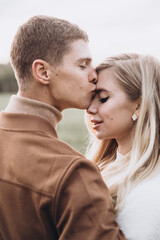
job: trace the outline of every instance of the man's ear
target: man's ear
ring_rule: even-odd
[[[48,74],[49,70],[49,66],[47,62],[43,60],[39,59],[37,59],[33,62],[32,67],[32,72],[34,77],[36,81],[45,85],[49,84],[49,76]]]

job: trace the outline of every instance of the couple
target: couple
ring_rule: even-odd
[[[124,239],[143,240],[160,238],[159,223],[159,207],[160,195],[159,186],[160,178],[159,174],[160,166],[159,152],[160,86],[160,63],[152,57],[133,54],[125,54],[107,59],[94,70],[88,44],[88,35],[77,26],[61,19],[44,16],[35,16],[20,27],[13,41],[11,49],[11,60],[18,81],[19,91],[17,95],[12,97],[5,111],[0,113],[0,147],[1,151],[0,186],[0,239],[13,240],[36,240],[47,239],[76,240],[80,239],[89,240]],[[88,153],[88,158],[96,162],[98,166],[58,139],[55,128],[57,124],[62,118],[61,111],[68,108],[88,109],[88,121],[93,137]],[[99,140],[95,139],[95,133]]]

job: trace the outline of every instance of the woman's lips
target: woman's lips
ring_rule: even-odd
[[[91,121],[93,125],[92,126],[95,131],[103,122],[104,121],[101,121],[91,120]]]

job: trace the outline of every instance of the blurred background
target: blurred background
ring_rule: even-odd
[[[46,15],[53,16],[65,19],[77,24],[88,33],[90,41],[90,47],[93,58],[93,64],[96,65],[108,56],[126,52],[134,52],[142,54],[150,54],[160,59],[160,0],[83,0],[79,1],[71,0],[29,0],[25,1],[19,0],[0,0],[0,28],[1,32],[0,41],[0,110],[3,110],[6,106],[11,95],[17,92],[17,85],[9,60],[9,54],[11,43],[19,25],[23,24],[26,21],[32,16],[41,14]],[[59,138],[63,140],[82,153],[84,153],[87,144],[88,132],[84,122],[84,111],[73,109],[63,111],[64,116],[62,121],[58,126],[58,132]]]

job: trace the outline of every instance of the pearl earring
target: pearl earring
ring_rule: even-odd
[[[132,118],[134,122],[137,118],[136,114],[133,114],[132,117]]]

